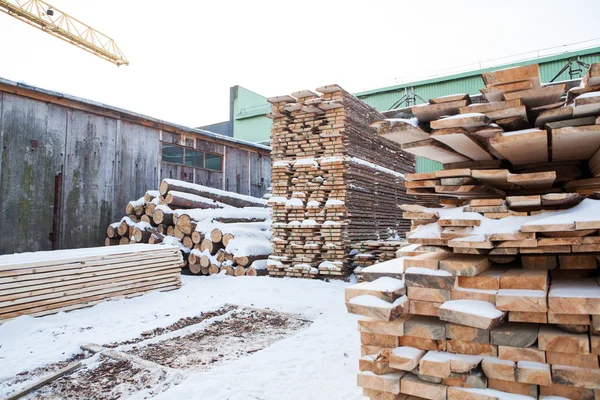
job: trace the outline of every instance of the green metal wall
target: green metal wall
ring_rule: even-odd
[[[234,137],[240,139],[256,143],[269,140],[271,120],[264,115],[270,112],[271,108],[265,97],[239,86],[235,86],[234,91],[233,118],[233,131]]]

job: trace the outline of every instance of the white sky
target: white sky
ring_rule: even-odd
[[[237,84],[266,96],[279,95],[335,83],[352,92],[392,85],[397,78],[600,37],[597,27],[600,4],[599,0],[565,0],[393,1],[218,1],[92,0],[51,0],[51,4],[114,38],[131,63],[129,67],[118,67],[0,12],[0,77],[68,93],[189,126],[196,126],[228,120],[229,87]],[[579,47],[600,43],[596,41]]]

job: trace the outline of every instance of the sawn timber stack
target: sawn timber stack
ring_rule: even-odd
[[[387,120],[377,123],[381,134],[401,144],[406,151],[444,163],[443,171],[406,175],[409,192],[418,196],[438,194],[444,207],[426,208],[411,204],[402,205],[403,216],[413,222],[406,246],[396,251],[397,258],[366,267],[361,271],[365,282],[346,288],[347,311],[364,316],[358,323],[362,345],[357,382],[370,399],[423,398],[433,400],[550,399],[597,400],[600,396],[600,278],[598,262],[600,255],[600,181],[597,177],[600,142],[600,85],[600,64],[593,64],[579,87],[565,92],[564,83],[542,85],[537,65],[483,73],[485,103],[470,105],[469,95],[444,96],[412,109],[416,118]]]
[[[403,233],[408,229],[408,224],[397,210],[397,204],[413,201],[406,193],[403,174],[414,172],[415,158],[401,150],[399,145],[381,137],[369,125],[384,116],[335,84],[318,88],[316,92],[306,90],[268,99],[272,106],[272,168],[273,197],[269,199],[273,221],[273,250],[268,267],[270,276],[316,277],[321,276],[346,276],[350,270],[349,253],[351,244],[359,241],[385,239],[396,232]]]

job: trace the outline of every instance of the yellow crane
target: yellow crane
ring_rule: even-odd
[[[0,0],[0,11],[20,20],[45,32],[117,65],[130,65],[128,61],[113,39],[84,23],[41,0]]]

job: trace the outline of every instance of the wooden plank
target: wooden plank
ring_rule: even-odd
[[[452,300],[475,300],[484,301],[492,304],[496,304],[496,297],[497,291],[495,290],[468,289],[463,288],[456,288],[451,291],[450,295]]]
[[[440,320],[477,328],[482,329],[490,329],[502,323],[505,317],[505,313],[495,308],[494,305],[482,301],[468,300],[452,300],[446,302],[438,308],[438,313]]]
[[[547,312],[548,308],[547,304],[546,291],[542,290],[530,290],[508,289],[500,289],[496,295],[496,308],[502,311],[531,312]]]
[[[474,276],[487,270],[490,266],[489,259],[484,256],[476,256],[461,255],[445,259],[440,261],[439,266],[440,269],[450,272],[454,275],[463,276]]]
[[[415,106],[411,108],[411,112],[417,117],[420,122],[426,122],[435,120],[445,115],[453,115],[458,114],[459,108],[469,105],[469,101],[465,100],[458,100],[455,101],[437,104],[430,104]]]
[[[532,83],[528,81],[519,81],[515,82],[495,85],[480,89],[480,93],[485,97],[488,102],[499,102],[505,100],[502,94],[506,93],[530,89],[534,88],[533,87]],[[517,100],[521,101],[520,97]]]
[[[517,382],[538,385],[550,385],[552,381],[550,365],[542,363],[527,361],[520,361],[517,363],[516,374]]]
[[[464,114],[463,113],[452,116],[441,118],[430,122],[430,127],[435,130],[453,128],[464,128],[471,129],[486,126],[492,121],[484,114],[476,112],[472,112]],[[460,130],[458,131],[465,132]]]
[[[380,136],[393,142],[400,144],[410,143],[428,139],[429,135],[428,133],[417,125],[411,123],[404,119],[385,119],[387,120],[378,121],[372,124],[371,126],[376,128]]]
[[[405,323],[405,335],[408,336],[434,340],[446,340],[446,322],[440,321],[437,317],[425,316],[415,316]]]
[[[547,323],[547,312],[528,312],[510,311],[508,314],[508,320],[511,322],[537,323]]]
[[[358,320],[358,328],[359,332],[369,332],[379,334],[388,335],[403,336],[405,323],[413,317],[409,315],[397,318],[393,321],[382,321],[365,317],[365,318]]]
[[[497,346],[486,343],[471,342],[452,339],[446,341],[446,350],[453,353],[469,355],[497,356]]]
[[[508,182],[521,187],[525,189],[531,189],[544,188],[551,187],[556,179],[556,171],[549,171],[547,172],[526,173],[520,174],[509,174],[507,177]]]
[[[505,93],[503,95],[504,100],[520,99],[525,107],[536,107],[559,102],[565,91],[565,84],[552,86]]]
[[[482,79],[486,87],[507,83],[525,81],[531,82],[532,87],[537,88],[541,87],[539,67],[536,63],[531,65],[522,66],[504,69],[488,72],[482,74]]]
[[[592,125],[588,126],[568,127],[551,130],[552,150],[552,161],[573,160],[589,160],[600,147],[600,125]]]
[[[345,300],[348,301],[355,297],[363,295],[371,295],[392,303],[397,299],[406,294],[406,289],[402,280],[391,278],[383,277],[371,282],[362,282],[345,288]]]
[[[538,347],[540,350],[565,353],[580,354],[590,354],[590,347],[589,336],[586,334],[578,334],[566,332],[551,326],[544,325],[540,327],[538,338]]]
[[[447,397],[447,392],[448,386],[429,382],[422,381],[416,376],[412,374],[407,374],[402,377],[400,389],[402,393],[409,395],[417,396],[421,398],[432,400],[445,400]]]
[[[548,295],[549,311],[558,314],[577,314],[600,315],[600,287],[594,279],[589,278],[587,279],[568,280],[555,279],[550,288]]]
[[[359,371],[370,371],[377,375],[396,372],[396,370],[389,366],[387,359],[383,357],[382,358],[380,354],[364,355],[359,360]]]
[[[589,368],[596,369],[600,368],[597,354],[590,354],[586,355],[547,351],[546,354],[548,364],[555,365],[564,365],[581,368]]]
[[[515,184],[508,181],[508,176],[511,175],[509,171],[505,169],[496,169],[478,170],[474,169],[472,172],[472,176],[477,179],[489,186],[505,190],[515,189]]]
[[[370,371],[360,371],[357,376],[357,385],[364,388],[397,394],[400,393],[400,381],[404,374],[404,372],[397,372],[379,375],[377,375]]]
[[[509,269],[500,276],[500,289],[513,289],[536,290],[547,291],[549,283],[547,271],[543,270],[513,269]]]
[[[558,384],[553,382],[553,384],[548,386],[539,386],[540,392],[540,396],[558,396],[562,400],[561,398],[584,400],[593,400],[597,399],[594,394],[594,390],[592,389],[581,388],[565,385]]]
[[[522,361],[529,361],[545,363],[546,361],[546,355],[545,351],[537,349],[537,346],[525,347],[516,347],[512,346],[498,345],[498,355],[500,359],[515,361],[515,362]]]
[[[452,95],[448,95],[439,97],[432,99],[428,100],[430,104],[438,104],[445,103],[462,100],[465,100],[469,102],[471,101],[469,94],[454,94]]]
[[[430,269],[435,270],[439,269],[440,261],[445,260],[449,258],[455,257],[455,255],[451,253],[435,252],[433,253],[427,253],[420,255],[412,257],[408,257],[404,258],[404,265],[405,269],[412,267],[417,267]]]
[[[59,378],[68,374],[82,366],[82,362],[74,362],[61,369],[50,374],[33,384],[29,385],[15,393],[14,393],[4,399],[6,400],[15,400],[20,398],[34,391]]]
[[[500,359],[499,357],[488,356],[483,358],[481,365],[484,373],[487,377],[492,379],[496,379],[509,382],[516,382],[516,363],[512,361]]]
[[[514,131],[511,135],[502,134],[504,135],[490,139],[490,145],[513,164],[518,165],[548,161],[548,140],[546,130],[536,130],[519,131],[515,135]]]
[[[466,134],[465,132],[458,129],[445,129],[442,131],[435,131],[429,136],[432,138],[448,146],[448,147],[470,159],[478,161],[483,160],[493,160],[493,157],[478,143]]]
[[[426,351],[412,347],[406,346],[400,346],[386,353],[388,358],[389,365],[393,368],[398,370],[407,371],[411,371],[417,367],[418,367],[420,359],[426,354]]]
[[[408,300],[406,296],[402,296],[392,303],[386,302],[386,301],[371,295],[364,295],[355,297],[346,302],[346,306],[349,313],[361,315],[371,318],[387,321],[392,321],[404,315],[408,314],[407,305],[408,307]]]
[[[579,368],[559,365],[552,365],[552,382],[558,384],[590,389],[600,389],[600,369]]]
[[[529,347],[536,343],[538,339],[539,325],[537,324],[515,323],[508,322],[498,326],[492,329],[490,333],[490,343],[495,345],[508,346],[523,348]]]
[[[518,382],[510,382],[501,380],[493,379],[488,379],[488,388],[508,393],[511,393],[536,398],[538,394],[538,385],[527,384]]]
[[[433,139],[427,139],[416,142],[408,143],[402,145],[402,150],[412,154],[443,163],[452,163],[470,160],[471,159],[456,152],[440,142]]]
[[[457,282],[459,287],[466,288],[474,289],[491,290],[498,290],[500,287],[500,276],[507,270],[501,269],[496,268],[494,269],[490,269],[476,276],[459,276]]]

